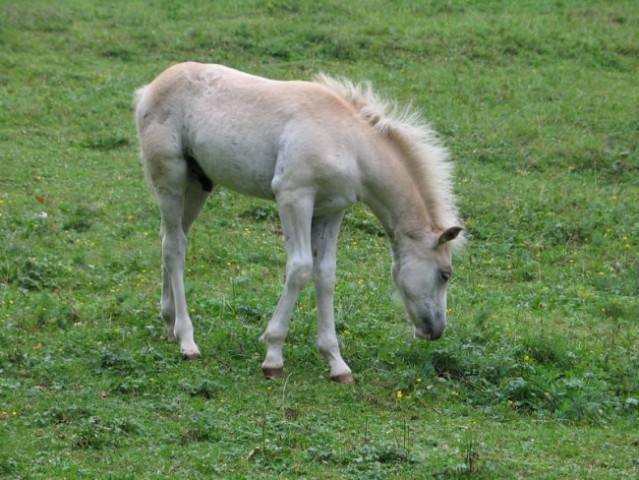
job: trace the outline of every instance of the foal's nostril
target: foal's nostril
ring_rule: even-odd
[[[422,330],[423,338],[427,338],[432,341],[438,339],[442,337],[444,333],[446,324],[445,318],[443,314],[438,313],[432,317],[428,317],[423,319],[423,323],[424,327]]]
[[[436,329],[429,329],[430,333],[430,340],[433,341],[438,339],[442,337],[444,332],[444,327]]]

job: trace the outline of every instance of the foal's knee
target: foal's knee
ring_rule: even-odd
[[[287,270],[287,283],[294,287],[301,288],[311,280],[313,271],[312,259],[297,259],[289,262]]]

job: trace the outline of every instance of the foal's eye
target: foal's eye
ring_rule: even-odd
[[[440,276],[442,280],[442,281],[447,282],[450,278],[452,274],[453,273],[449,270],[440,270]]]

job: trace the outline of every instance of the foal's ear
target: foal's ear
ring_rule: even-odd
[[[440,246],[457,238],[460,233],[463,229],[460,227],[457,226],[446,229],[440,236],[436,245]]]

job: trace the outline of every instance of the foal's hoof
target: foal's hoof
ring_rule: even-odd
[[[186,360],[190,361],[198,359],[200,357],[200,353],[198,352],[192,352],[190,353],[183,353],[183,358]]]
[[[331,380],[342,384],[350,384],[354,383],[354,378],[351,372],[331,377]]]
[[[266,379],[273,380],[279,379],[284,377],[284,371],[283,367],[263,367],[262,370],[264,375]]]

